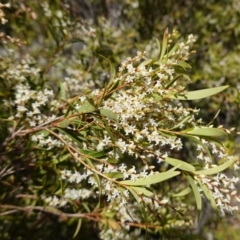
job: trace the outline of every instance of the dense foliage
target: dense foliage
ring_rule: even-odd
[[[239,163],[237,139],[234,128],[239,128],[237,116],[239,105],[239,57],[236,52],[240,45],[237,40],[240,33],[237,21],[240,17],[234,7],[239,2],[233,0],[227,3],[223,1],[181,1],[176,5],[163,1],[144,0],[140,1],[55,1],[32,1],[11,1],[0,5],[0,17],[3,28],[0,34],[0,129],[0,239],[27,239],[31,233],[32,239],[69,239],[73,237],[81,239],[186,239],[195,238],[202,228],[212,208],[215,215],[210,216],[226,217],[237,211],[239,198],[236,187],[239,181],[236,171]]]

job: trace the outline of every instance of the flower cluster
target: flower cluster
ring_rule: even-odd
[[[89,151],[105,151],[104,156],[101,160],[102,164],[94,164],[94,168],[88,166],[83,174],[64,169],[61,173],[62,179],[75,186],[70,189],[66,188],[62,197],[65,201],[67,195],[69,199],[80,199],[82,195],[88,198],[95,196],[92,192],[85,193],[85,184],[90,184],[96,193],[100,193],[99,184],[101,185],[101,193],[107,197],[106,201],[114,204],[119,201],[127,205],[131,200],[131,195],[128,187],[119,188],[119,181],[129,180],[133,182],[153,176],[159,170],[154,170],[156,164],[169,166],[167,159],[184,148],[184,144],[182,138],[188,136],[184,129],[205,129],[201,119],[197,120],[198,109],[187,108],[184,104],[175,99],[174,96],[183,94],[187,91],[182,83],[183,76],[178,75],[176,66],[181,67],[190,54],[190,46],[195,41],[191,34],[186,43],[181,43],[178,48],[161,61],[155,61],[147,58],[145,52],[138,52],[136,57],[127,59],[122,62],[118,73],[113,80],[116,90],[111,87],[110,94],[107,88],[103,90],[97,89],[92,93],[92,97],[97,102],[99,98],[105,98],[104,94],[109,94],[99,107],[100,112],[105,109],[116,116],[116,120],[106,117],[109,130],[103,130],[101,136],[95,130],[89,130],[87,134],[92,134],[94,140],[84,143],[83,149]],[[232,196],[237,195],[233,183],[238,180],[225,177],[217,180],[213,178],[208,178],[204,175],[200,177],[196,175],[195,179],[200,188],[202,183],[210,191],[222,215],[237,209],[228,201],[224,200],[227,193]],[[232,161],[232,157],[227,154],[225,148],[216,142],[197,136],[192,137],[195,143],[197,154],[197,159],[201,160],[200,164],[205,170],[215,167],[214,163],[224,160]],[[75,108],[77,114],[80,110],[80,119],[82,119],[81,106],[86,105],[87,98],[81,97],[76,101]],[[132,167],[122,161],[124,155],[133,158]],[[89,157],[77,151],[76,161],[82,155],[81,161]],[[139,159],[144,164],[139,172]],[[166,197],[167,202],[174,205],[174,201]],[[112,158],[120,165],[110,164]],[[144,196],[146,202],[152,200]],[[95,122],[99,127],[99,118]],[[102,177],[97,179],[95,173]],[[222,133],[226,130],[219,128]],[[234,191],[228,192],[229,187]],[[155,199],[163,197],[157,195]],[[211,125],[206,129],[212,129]],[[110,151],[106,149],[115,149]]]
[[[235,177],[230,177],[223,173],[220,173],[213,177],[214,178],[209,178],[205,176],[199,176],[194,178],[198,179],[202,179],[201,180],[207,187],[212,193],[214,199],[219,210],[219,212],[221,216],[225,216],[227,214],[233,214],[233,212],[238,211],[238,207],[237,205],[233,205],[233,197],[236,197],[236,200],[239,201],[239,198],[235,195],[237,195],[237,191],[235,185],[238,181],[239,183],[239,178]],[[203,191],[201,187],[200,188],[201,193]]]
[[[49,101],[53,95],[53,91],[45,89],[42,91],[31,90],[28,84],[19,84],[17,85],[16,86],[16,91],[15,100],[14,102],[17,109],[17,114],[16,112],[15,118],[19,118],[26,117],[26,119],[31,127],[34,127],[38,125],[42,124],[46,121],[52,120],[56,118],[55,114],[49,117],[48,117],[43,114],[41,110],[42,107],[46,106]]]

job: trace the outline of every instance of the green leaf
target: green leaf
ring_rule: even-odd
[[[170,172],[156,173],[145,178],[140,178],[137,180],[136,181],[128,180],[123,181],[119,182],[120,184],[134,186],[142,186],[149,185],[161,182],[174,177],[180,174],[180,172],[178,171],[172,171]]]
[[[52,161],[52,163],[56,164],[64,161],[69,159],[71,156],[71,155],[72,154],[68,153],[64,155],[60,155],[58,158],[54,158]]]
[[[75,231],[73,237],[74,238],[77,236],[81,228],[82,222],[82,218],[79,218],[78,221],[78,223]]]
[[[181,136],[185,137],[189,139],[190,139],[190,140],[195,142],[201,146],[202,146],[202,147],[207,154],[210,159],[212,159],[212,156],[207,146],[200,140],[199,139],[198,137],[193,135],[181,134]]]
[[[223,137],[227,135],[228,134],[224,131],[220,129],[216,128],[202,127],[204,128],[196,128],[189,130],[185,130],[185,131],[187,134],[201,137],[212,137],[214,138],[219,137]]]
[[[202,198],[198,189],[198,187],[191,176],[187,175],[186,176],[186,177],[189,183],[190,184],[194,194],[196,203],[197,209],[199,212],[202,210]]]
[[[178,75],[178,76],[174,78],[171,82],[167,84],[164,88],[167,89],[175,82],[180,78],[182,77],[182,75]]]
[[[161,55],[160,54],[161,49],[159,40],[156,38],[155,41],[156,39],[157,47],[157,52],[158,52],[157,56]]]
[[[211,202],[211,205],[214,210],[217,211],[218,208],[211,192],[204,183],[203,184],[201,180],[197,178],[198,179],[196,179],[200,187],[203,191],[208,200]]]
[[[131,187],[133,190],[137,192],[137,194],[143,195],[148,197],[152,197],[153,195],[153,193],[145,188],[141,187]]]
[[[102,195],[102,185],[98,174],[94,171],[92,171],[98,185],[99,191],[99,198],[100,200],[100,196]],[[96,167],[95,166],[90,159],[86,158],[84,159],[91,168],[96,170]]]
[[[167,172],[172,172],[176,170],[181,164],[178,165],[168,170]]]
[[[140,66],[144,66],[149,65],[152,61],[152,59],[146,59],[146,60],[142,62],[139,66],[140,68]]]
[[[96,151],[84,149],[82,149],[79,151],[85,155],[89,156],[90,157],[96,158],[100,158],[104,156],[106,156],[107,153],[112,151],[114,149],[111,147],[106,149],[105,149],[101,151]]]
[[[126,188],[130,191],[128,192],[132,192],[131,193],[137,202],[140,203],[141,202],[141,198],[139,196],[136,192],[136,191],[133,190],[132,187],[128,187]]]
[[[62,210],[61,212],[58,208],[51,206],[45,206],[44,209],[45,211],[53,214],[61,215],[62,214]]]
[[[218,116],[220,112],[220,109],[219,109],[213,118],[210,123],[207,124],[207,126],[211,125],[213,122]]]
[[[69,137],[75,142],[76,142],[80,145],[82,145],[82,142],[86,139],[81,138],[78,134],[70,129],[64,128],[58,128],[58,130],[64,134],[65,134]]]
[[[96,109],[93,104],[94,103],[90,103],[93,102],[89,99],[90,100],[86,100],[83,104],[78,110],[79,112],[86,113],[92,112],[96,110]]]
[[[186,195],[191,192],[191,188],[189,187],[186,188],[178,193],[174,194],[171,195],[174,197],[181,197]]]
[[[192,116],[191,115],[186,117],[183,119],[183,120],[170,129],[171,130],[175,129],[179,127],[190,119]]]
[[[222,87],[217,87],[205,89],[194,91],[190,91],[184,94],[171,96],[169,97],[173,99],[186,100],[196,100],[208,97],[216,94],[224,90],[230,86],[220,86]]]
[[[191,165],[188,163],[178,159],[172,158],[166,158],[165,161],[171,165],[175,167],[175,166],[179,166],[176,168],[183,170],[183,171],[194,172],[195,170],[195,168]]]
[[[113,81],[115,76],[116,76],[116,70],[114,66],[110,60],[104,56],[100,54],[99,55],[103,58],[109,63],[110,67],[110,79],[109,83],[113,83],[111,82]]]
[[[168,45],[168,29],[166,29],[164,33],[162,45],[160,58],[160,62],[162,60],[166,52]]]
[[[119,172],[112,172],[108,173],[105,173],[103,174],[109,178],[113,178],[118,179],[119,178],[123,178],[123,173]]]
[[[66,93],[66,88],[65,84],[63,84],[60,80],[59,86],[60,90],[59,93],[59,98],[63,100],[67,100]]]
[[[118,163],[118,160],[113,158],[109,158],[108,157],[107,162],[112,164],[117,163]]]
[[[66,128],[70,125],[71,121],[68,119],[64,119],[56,125],[61,128]]]
[[[189,68],[192,68],[189,64],[184,61],[178,60],[180,61],[176,62],[178,63],[172,66],[179,66],[185,70]]]
[[[100,111],[101,115],[115,121],[117,121],[117,115],[116,117],[115,113],[108,109],[100,109]]]
[[[176,43],[171,49],[168,54],[169,58],[170,57],[174,54],[177,54],[175,53],[177,49],[179,46],[180,41],[179,39]]]
[[[204,170],[195,171],[194,174],[203,175],[210,175],[217,174],[227,169],[228,168],[238,160],[237,158],[235,159],[234,159],[230,161],[228,161],[220,165],[219,166]]]

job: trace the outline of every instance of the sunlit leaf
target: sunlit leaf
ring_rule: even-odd
[[[220,129],[216,128],[202,127],[204,128],[196,128],[189,130],[185,130],[185,131],[187,134],[201,137],[223,137],[227,135],[228,134],[224,131]]]
[[[96,110],[96,109],[93,104],[90,100],[86,100],[83,104],[78,110],[79,112],[86,113],[92,112]]]
[[[216,212],[218,208],[215,201],[213,196],[211,192],[204,183],[203,184],[201,180],[197,178],[198,179],[196,179],[200,187],[203,191],[206,197],[211,203],[212,208],[213,208]]]
[[[218,116],[220,112],[220,109],[219,109],[213,118],[210,123],[207,124],[207,126],[211,125],[213,122]]]
[[[145,188],[141,187],[130,187],[139,194],[142,195],[149,197],[153,196],[153,193]]]
[[[123,173],[119,172],[111,172],[109,173],[105,173],[104,175],[109,178],[118,179],[119,178],[123,178]]]
[[[110,60],[104,56],[100,54],[100,56],[106,60],[107,60],[108,64],[109,62],[110,68],[110,79],[109,83],[113,83],[111,82],[113,81],[115,76],[116,76],[116,70],[114,66]]]
[[[166,29],[164,33],[162,45],[161,47],[161,51],[160,60],[162,60],[166,52],[168,44],[168,29]]]
[[[118,222],[111,219],[108,219],[107,222],[108,225],[111,229],[116,230],[121,230],[121,227],[119,223]]]
[[[160,56],[160,53],[161,49],[159,40],[156,38],[155,41],[156,39],[157,47],[157,56]]]
[[[219,166],[204,170],[196,171],[195,170],[194,174],[203,175],[211,175],[219,173],[225,170],[235,163],[238,159],[237,158],[230,161],[228,161],[220,165]]]
[[[169,57],[175,54],[177,53],[175,53],[177,49],[179,46],[180,41],[179,39],[176,43],[171,49],[168,53],[168,55]]]
[[[107,156],[105,155],[113,150],[114,149],[110,147],[110,148],[105,149],[100,151],[96,151],[84,149],[81,149],[80,152],[87,156],[95,158],[100,158],[104,156]]]
[[[170,129],[171,130],[175,129],[181,126],[191,118],[193,116],[188,116],[186,117],[180,122]]]
[[[118,163],[118,160],[110,157],[107,159],[107,162],[113,164]]]
[[[78,221],[78,223],[75,231],[73,237],[74,238],[77,236],[81,228],[82,224],[82,218],[79,218]]]
[[[70,120],[65,118],[66,119],[64,119],[60,122],[57,124],[57,126],[62,128],[66,128],[70,125],[71,121]]]
[[[183,69],[187,69],[192,67],[187,63],[184,61],[179,60],[176,65],[173,66],[179,66],[183,68]]]
[[[99,175],[94,171],[92,171],[98,186],[99,190],[99,200],[102,194],[102,186]],[[92,169],[96,169],[95,165],[94,165],[90,159],[86,158],[84,159],[87,163]]]
[[[137,192],[133,190],[132,187],[128,186],[130,187],[127,187],[127,188],[129,191],[133,196],[138,203],[142,202],[141,201],[141,199],[140,196],[136,193]]]
[[[66,93],[66,85],[62,83],[64,82],[60,81],[59,84],[60,91],[59,92],[59,98],[63,100],[67,100]]]
[[[136,181],[128,180],[122,181],[118,183],[125,185],[138,186],[142,186],[149,185],[161,182],[174,177],[180,174],[180,172],[178,171],[171,171],[173,172],[168,172],[156,173],[145,178],[140,178],[137,180]]]
[[[176,77],[172,80],[171,81],[171,82],[167,84],[164,88],[167,89],[171,86],[172,86],[172,84],[178,80],[178,79],[182,77],[182,75],[180,75]]]
[[[202,210],[202,198],[200,193],[198,189],[198,187],[191,176],[187,175],[186,176],[186,177],[189,183],[190,184],[194,194],[196,203],[197,209],[199,212]]]
[[[190,164],[181,160],[173,158],[166,158],[165,161],[171,165],[174,166],[178,166],[178,170],[179,169],[190,172],[194,172],[195,170],[195,168]]]
[[[75,142],[79,144],[80,145],[82,145],[82,143],[84,139],[79,136],[80,135],[70,129],[64,128],[58,128],[58,130],[64,134],[65,134]]]
[[[189,187],[186,188],[178,193],[172,194],[173,197],[181,197],[186,195],[191,192],[191,188]]]
[[[197,143],[198,144],[204,149],[205,153],[207,153],[208,156],[211,160],[212,158],[212,156],[207,146],[204,144],[203,143],[197,136],[185,134],[181,134],[181,136],[185,137],[192,141]]]
[[[152,61],[152,59],[146,59],[146,60],[142,62],[139,66],[144,66],[149,65]]]
[[[182,100],[196,100],[208,97],[216,94],[224,90],[230,86],[220,86],[222,87],[217,87],[205,89],[193,91],[190,91],[186,93],[180,95],[176,95],[170,96],[170,98]]]
[[[101,115],[115,121],[117,121],[117,117],[115,113],[108,109],[100,109],[100,111]]]

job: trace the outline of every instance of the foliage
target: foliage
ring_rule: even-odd
[[[0,187],[2,239],[27,239],[30,232],[34,238],[68,239],[72,237],[107,239],[185,238],[194,234],[194,220],[202,218],[205,201],[209,202],[217,215],[224,216],[237,210],[235,199],[239,201],[235,187],[239,178],[223,173],[232,166],[238,170],[238,157],[229,154],[223,142],[233,130],[222,126],[214,127],[211,122],[206,125],[199,116],[199,110],[189,101],[211,97],[225,90],[229,86],[214,86],[195,91],[188,90],[187,85],[191,83],[189,58],[194,52],[191,47],[197,39],[191,34],[184,40],[176,30],[171,31],[165,30],[161,41],[154,39],[135,42],[143,35],[141,26],[153,25],[148,28],[150,36],[157,29],[153,20],[133,28],[125,21],[120,29],[99,16],[95,24],[88,19],[75,19],[70,5],[59,1],[43,1],[40,8],[33,2],[26,4],[12,1],[12,6],[1,4],[1,23],[7,26],[1,35],[0,90],[1,115],[0,162]],[[133,3],[123,3],[123,16],[127,19],[132,17],[131,11],[124,8],[129,5],[141,11],[145,1]],[[133,26],[138,21],[131,19]],[[7,18],[11,20],[8,26]],[[186,156],[186,150],[191,152]]]

